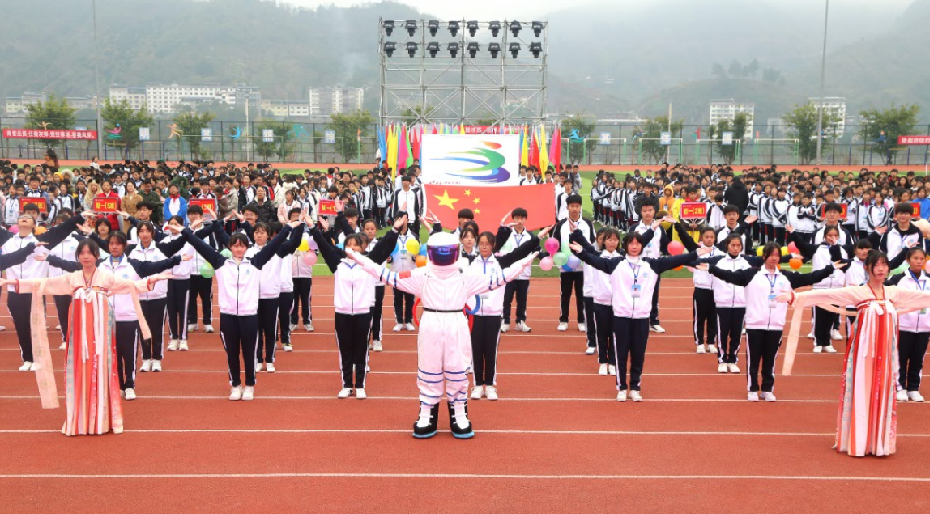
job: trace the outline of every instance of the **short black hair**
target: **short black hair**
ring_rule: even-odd
[[[732,205],[728,205],[723,208],[723,214],[725,215],[732,212],[739,214],[739,208],[735,205],[730,204]]]
[[[576,204],[580,204],[579,205],[583,203],[582,197],[580,195],[576,194],[571,194],[566,200],[566,205]]]
[[[459,211],[457,217],[461,219],[474,219],[474,214],[472,210],[467,208],[464,208]]]
[[[528,215],[527,210],[521,207],[517,207],[512,211],[511,216],[513,218],[520,216],[525,218],[529,216]]]

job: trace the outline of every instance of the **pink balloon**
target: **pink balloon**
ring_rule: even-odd
[[[929,275],[930,273],[930,260],[928,260],[925,266],[925,270]]]
[[[9,232],[10,232],[14,234],[18,234],[19,229],[18,226],[19,225],[13,225],[9,227]]]
[[[546,240],[545,245],[546,250],[549,254],[553,254],[557,253],[560,247],[559,241],[555,237],[551,237]]]
[[[789,253],[794,254],[799,253],[796,245],[795,242],[791,242],[787,245]]]
[[[545,257],[540,260],[540,262],[539,266],[541,270],[547,271],[551,270],[553,266],[553,261],[551,257]]]
[[[303,255],[303,259],[305,264],[310,266],[314,265],[317,261],[317,256],[315,252],[309,251],[311,252],[307,252]]]
[[[684,251],[684,247],[682,243],[678,241],[673,241],[668,244],[667,250],[669,254],[674,256],[675,255],[681,255]]]

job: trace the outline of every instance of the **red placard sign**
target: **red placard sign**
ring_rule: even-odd
[[[847,204],[839,204],[841,209],[840,217],[844,219],[847,215]],[[821,218],[825,218],[825,211],[826,203],[822,203],[819,211],[819,215]]]
[[[93,130],[51,130],[29,129],[3,129],[2,134],[2,138],[13,139],[61,139],[84,140],[95,140],[97,137],[97,132]]]
[[[119,204],[119,199],[115,198],[102,198],[94,198],[92,207],[94,212],[103,213],[114,213],[118,210]]]
[[[338,215],[334,200],[320,200],[318,207],[318,215]]]
[[[22,213],[24,212],[24,207],[28,204],[32,204],[36,206],[41,214],[48,214],[48,207],[46,199],[41,197],[19,197],[19,212]]]
[[[707,215],[707,205],[703,202],[685,202],[681,204],[680,214],[680,218],[684,220],[701,219],[705,219]]]
[[[898,137],[898,145],[930,145],[930,135],[902,135]]]
[[[210,219],[215,219],[216,211],[216,200],[211,198],[191,198],[188,202],[188,206],[200,206],[204,212],[206,218],[208,214],[212,213]]]
[[[913,209],[912,219],[920,219],[921,217],[921,213],[920,204],[917,202],[911,202],[911,207],[912,205]]]

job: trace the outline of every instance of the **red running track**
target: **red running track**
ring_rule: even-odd
[[[887,459],[847,457],[832,451],[841,355],[813,354],[803,339],[794,376],[776,378],[777,404],[746,402],[746,374],[717,374],[715,355],[695,355],[691,333],[691,280],[670,278],[661,285],[661,320],[668,333],[650,335],[641,403],[616,403],[614,377],[597,376],[596,358],[584,355],[584,339],[572,321],[569,332],[557,333],[558,285],[556,279],[533,279],[529,313],[530,334],[506,333],[500,342],[499,402],[471,401],[470,409],[478,436],[468,442],[452,439],[445,411],[440,414],[440,434],[428,442],[412,440],[409,430],[417,414],[415,333],[392,333],[391,292],[386,295],[384,353],[372,353],[367,401],[335,399],[340,384],[332,317],[332,279],[326,276],[314,283],[315,333],[295,332],[293,353],[278,352],[277,374],[260,373],[254,402],[229,402],[225,357],[217,334],[192,333],[189,352],[169,352],[162,373],[138,373],[138,401],[124,403],[126,433],[116,436],[66,438],[58,433],[65,411],[40,409],[33,375],[15,371],[21,362],[7,309],[0,312],[0,322],[9,329],[0,335],[0,509],[4,512],[214,512],[232,509],[259,512],[589,512],[600,509],[621,512],[808,512],[925,511],[930,493],[930,405],[900,404],[898,454]]]

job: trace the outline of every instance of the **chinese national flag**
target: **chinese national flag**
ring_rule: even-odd
[[[529,214],[525,225],[527,229],[534,230],[552,225],[555,220],[555,193],[552,184],[544,184],[525,186],[456,186],[427,184],[425,188],[428,210],[438,217],[444,228],[453,229],[458,226],[458,211],[467,208],[474,212],[476,222],[482,231],[486,230],[496,233],[502,218],[518,207],[525,208]]]

